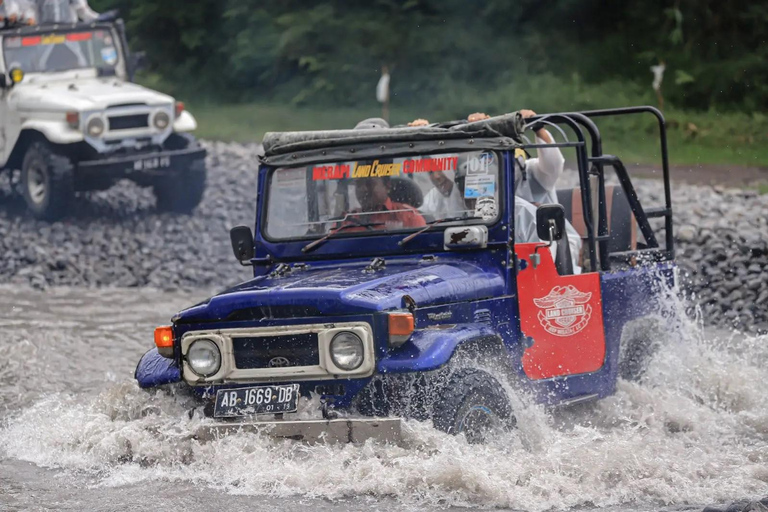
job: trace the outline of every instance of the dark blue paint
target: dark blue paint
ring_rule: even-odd
[[[474,324],[460,324],[448,329],[425,329],[417,331],[405,345],[394,351],[391,356],[379,361],[377,367],[378,371],[382,373],[399,373],[434,370],[446,364],[450,359],[459,344],[483,337],[499,336],[496,330],[490,326]]]
[[[135,371],[135,377],[138,383],[141,388],[150,388],[166,384],[178,382],[181,380],[181,375],[180,370],[173,360],[164,357],[159,354],[155,347],[144,354],[139,362]]]

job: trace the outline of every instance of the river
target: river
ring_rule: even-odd
[[[207,296],[207,291],[171,293],[148,289],[106,289],[56,288],[46,291],[4,286],[0,293],[0,510],[151,510],[158,509],[213,510],[430,510],[490,508],[527,511],[604,509],[613,511],[692,510],[709,504],[768,495],[768,343],[767,339],[703,329],[693,322],[679,339],[666,340],[642,383],[619,382],[615,396],[569,410],[548,411],[516,396],[519,429],[488,446],[472,446],[415,421],[406,423],[404,445],[310,446],[243,433],[201,444],[190,435],[203,422],[188,397],[140,391],[132,380],[135,363],[152,344],[153,327],[167,322],[174,312]]]

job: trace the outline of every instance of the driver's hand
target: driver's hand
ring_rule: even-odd
[[[519,111],[522,116],[524,120],[525,119],[538,115],[532,110],[527,109],[523,109]]]
[[[490,116],[484,113],[478,112],[476,112],[471,114],[467,117],[467,121],[470,122],[474,122],[483,120],[491,118],[490,117]]]
[[[428,120],[422,118],[418,118],[408,123],[407,126],[412,127],[427,126],[430,124]]]

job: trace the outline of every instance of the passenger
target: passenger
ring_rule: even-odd
[[[369,215],[354,216],[356,220],[350,223],[377,224],[371,228],[392,230],[421,227],[426,225],[424,218],[416,209],[409,205],[392,201],[389,195],[391,188],[389,176],[360,178],[354,180],[356,197],[362,208],[351,213],[368,213]]]
[[[563,172],[565,160],[559,148],[537,148],[537,158],[530,158],[524,161],[525,173],[515,164],[515,195],[535,205],[549,203],[559,204],[556,189],[556,184]],[[566,222],[566,230],[569,242],[574,274],[582,273],[578,262],[582,244],[581,237],[570,222]],[[541,126],[536,131],[536,144],[552,144],[554,140],[549,132]],[[491,117],[486,114],[477,112],[468,116],[468,122],[480,121]],[[535,111],[524,109],[519,111],[524,120],[536,116]]]
[[[446,218],[458,216],[467,210],[463,197],[462,192],[454,181],[444,171],[435,171],[427,173],[432,184],[433,188],[425,195],[423,203],[419,210],[425,213],[431,215],[436,219]]]
[[[0,0],[0,24],[6,27],[10,27],[17,24],[24,25],[32,25],[36,24],[36,11],[33,0]]]
[[[91,9],[87,0],[36,0],[40,23],[77,23],[78,21],[89,22],[95,21],[98,18],[99,14]]]
[[[419,209],[422,213],[430,215],[437,219],[459,216],[463,212],[467,210],[463,198],[463,193],[455,183],[453,179],[443,171],[435,171],[427,173],[433,187],[425,196],[422,205]],[[430,124],[428,120],[420,118],[407,123],[407,126],[412,127],[428,126]]]

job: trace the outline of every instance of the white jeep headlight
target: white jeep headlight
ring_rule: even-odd
[[[105,122],[100,116],[94,116],[89,119],[86,127],[87,133],[90,137],[99,137],[104,133],[105,129]]]
[[[213,375],[218,372],[221,366],[221,353],[217,344],[208,339],[200,339],[193,342],[188,348],[186,358],[187,362],[192,370],[197,374],[203,377],[207,377]]]
[[[154,116],[153,121],[154,126],[160,130],[165,130],[170,124],[170,116],[166,112],[162,111],[158,111]]]
[[[330,346],[330,354],[333,364],[340,369],[347,371],[351,371],[358,368],[362,365],[364,358],[364,347],[363,342],[359,336],[352,332],[344,331],[335,335],[331,341]]]

